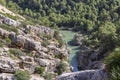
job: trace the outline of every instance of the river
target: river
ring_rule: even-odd
[[[67,42],[67,45],[70,50],[70,54],[69,57],[70,63],[73,68],[73,72],[79,71],[78,70],[78,66],[77,68],[78,63],[77,59],[76,56],[77,58],[76,54],[79,50],[79,46],[74,46],[68,43],[73,39],[73,38],[75,34],[78,34],[76,33],[71,31],[63,30],[59,32],[62,34],[63,38],[64,41]]]

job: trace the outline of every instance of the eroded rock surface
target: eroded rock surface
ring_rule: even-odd
[[[53,72],[54,74],[57,69],[56,66],[60,64],[61,61],[65,58],[67,59],[69,53],[66,45],[62,46],[62,48],[58,47],[58,43],[53,36],[54,36],[54,31],[47,27],[43,26],[35,25],[37,26],[28,25],[27,26],[21,29],[19,29],[19,34],[13,33],[15,32],[5,30],[1,28],[0,29],[0,36],[1,40],[3,40],[7,38],[10,42],[9,44],[3,44],[0,49],[0,72],[1,72],[0,76],[0,80],[17,80],[12,78],[14,78],[14,72],[17,70],[27,70],[33,77],[32,76],[31,80],[45,80],[39,77],[35,77],[33,74],[37,72],[35,70],[39,67],[44,67],[44,73]],[[46,45],[48,46],[43,46],[42,44],[44,41],[45,39],[49,44]],[[67,71],[70,72],[69,65],[68,65]],[[50,38],[44,37],[45,36],[50,36]],[[67,64],[67,61],[63,61],[66,62]],[[5,76],[2,75],[5,74]],[[37,79],[34,79],[35,78]]]

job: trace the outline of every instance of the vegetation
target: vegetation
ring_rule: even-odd
[[[55,31],[54,34],[54,38],[58,41],[59,45],[59,47],[62,47],[64,43],[64,41],[63,41],[61,36],[60,36],[58,31]]]
[[[9,46],[11,44],[11,40],[7,35],[5,38],[0,36],[0,47],[4,47],[2,46],[5,45]]]
[[[4,43],[4,42],[1,38],[0,40],[0,47],[3,47]]]
[[[117,68],[113,68],[111,72],[112,77],[111,80],[120,80],[120,67],[115,67]]]
[[[46,73],[44,76],[45,80],[55,80],[53,79],[57,76],[55,74],[51,73]]]
[[[7,44],[11,44],[11,39],[8,37],[6,37],[5,40]]]
[[[115,51],[113,51],[105,60],[106,65],[107,63],[108,69],[109,70],[112,77],[112,80],[119,80],[120,78],[120,48],[116,48]]]
[[[108,65],[110,69],[117,68],[119,66],[120,68],[120,61],[119,63],[120,57],[120,48],[116,48],[115,51],[112,52],[105,60],[106,64]]]
[[[47,47],[49,45],[49,41],[45,39],[41,42],[41,44],[42,46]]]
[[[29,2],[26,0],[1,0],[1,4],[6,5],[9,9],[13,10],[18,13],[27,17],[30,17],[37,21],[39,23],[43,25],[45,25],[53,27],[59,26],[57,27],[71,28],[76,31],[80,31],[81,30],[88,33],[93,31],[97,29],[100,25],[106,21],[109,21],[115,23],[118,21],[119,21],[120,1],[118,0],[96,0],[84,0],[86,1],[80,0],[55,0],[57,1],[51,0],[29,0]]]
[[[1,26],[0,24],[0,28],[10,31],[12,31],[18,34],[18,31],[16,27],[5,25],[7,24],[2,24]]]
[[[56,66],[57,70],[58,75],[59,75],[66,71],[67,69],[67,64],[61,61],[57,67]]]
[[[44,72],[45,71],[45,67],[39,66],[41,67],[37,67],[35,71],[37,73],[42,75]]]
[[[106,52],[111,48],[113,48],[119,45],[119,41],[120,19],[120,6],[120,1],[118,0],[97,0],[84,0],[86,1],[80,0],[58,0],[54,1],[48,0],[29,0],[29,2],[26,0],[2,0],[1,3],[2,4],[7,6],[10,10],[14,10],[15,12],[25,16],[30,23],[38,23],[42,25],[46,25],[51,27],[54,28],[58,27],[66,29],[71,29],[75,31],[82,32],[85,34],[92,35],[92,38],[87,41],[88,43],[89,41],[89,45],[93,45],[102,46],[105,52],[106,50]],[[61,36],[55,36],[55,37],[58,41],[60,43],[59,47],[61,47],[63,44],[63,40],[59,37]],[[99,43],[93,44],[91,43],[95,41],[96,40],[98,40]],[[50,37],[46,35],[45,37],[49,38]],[[57,35],[56,33],[55,35]],[[57,34],[57,31],[56,32]]]
[[[27,54],[23,52],[19,49],[13,48],[12,48],[9,50],[10,54],[14,55],[14,56],[19,58],[21,56],[25,56]]]
[[[24,71],[18,70],[16,72],[15,70],[15,75],[17,79],[18,80],[30,80],[30,75],[28,71]]]
[[[48,39],[48,40],[52,38],[51,35],[45,34],[40,34],[40,36],[42,36],[44,38]]]

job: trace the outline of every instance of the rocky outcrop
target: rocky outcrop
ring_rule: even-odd
[[[24,35],[17,35],[19,36],[15,35],[11,35],[12,44],[17,47],[24,48],[26,49],[40,51],[41,49],[41,42],[36,41],[31,37],[28,35],[22,36]]]
[[[15,76],[12,74],[4,73],[0,73],[0,80],[16,80]]]
[[[19,69],[19,60],[15,60],[10,57],[8,52],[9,50],[9,48],[8,48],[2,47],[4,48],[0,48],[0,72],[14,73],[15,71],[15,70]]]
[[[78,65],[79,70],[92,69],[101,69],[103,66],[104,65],[102,60],[103,60],[107,53],[103,54],[101,53],[100,49],[97,49],[95,50],[84,46],[82,47],[81,48],[77,55]]]
[[[38,36],[46,34],[49,35],[53,36],[54,35],[54,31],[48,27],[37,25],[33,26],[31,25],[27,25],[24,30],[26,32],[28,32]]]
[[[66,73],[61,75],[56,79],[59,80],[107,80],[107,74],[105,70],[103,69],[99,70],[87,70],[76,72],[70,73]]]
[[[16,21],[3,15],[1,13],[0,15],[0,21],[5,24],[15,26],[19,26],[21,23],[18,21]]]
[[[72,44],[78,46],[82,45],[82,42],[84,38],[82,34],[76,34],[73,39],[72,42]]]
[[[3,73],[10,73],[11,76],[9,77],[8,75],[8,77],[0,75],[2,79],[1,80],[8,78],[8,80],[15,80],[13,79],[12,79],[16,70],[27,70],[33,77],[34,73],[37,73],[36,70],[36,69],[40,67],[44,67],[44,73],[53,72],[54,74],[57,69],[56,67],[60,64],[60,62],[66,59],[67,59],[68,53],[69,53],[67,47],[65,45],[61,48],[58,47],[58,43],[53,36],[54,35],[54,31],[49,28],[42,26],[35,26],[29,25],[24,28],[20,29],[19,30],[19,34],[17,34],[11,31],[11,32],[0,28],[0,37],[2,37],[3,41],[6,37],[9,38],[11,40],[9,44],[9,45],[4,44],[5,47],[1,47],[0,50],[0,72]],[[46,45],[48,46],[43,46],[42,43],[45,40],[47,40],[48,43],[50,43]],[[30,80],[43,80],[43,79],[39,77],[35,79],[34,79],[35,77]],[[69,67],[69,63],[67,66],[67,71],[65,72],[69,72],[70,71]],[[52,37],[48,39],[49,38],[44,37],[44,35],[46,35]],[[66,63],[67,65],[67,61],[63,61]],[[12,52],[9,50],[13,50]]]

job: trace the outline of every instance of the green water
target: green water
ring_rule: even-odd
[[[63,39],[66,43],[67,41],[67,45],[70,50],[70,56],[69,57],[71,66],[73,67],[73,71],[75,72],[78,71],[77,64],[78,64],[76,56],[76,52],[80,51],[79,50],[79,46],[73,46],[69,44],[68,44],[73,38],[76,33],[77,35],[77,33],[70,31],[63,30],[59,32],[63,35]]]

